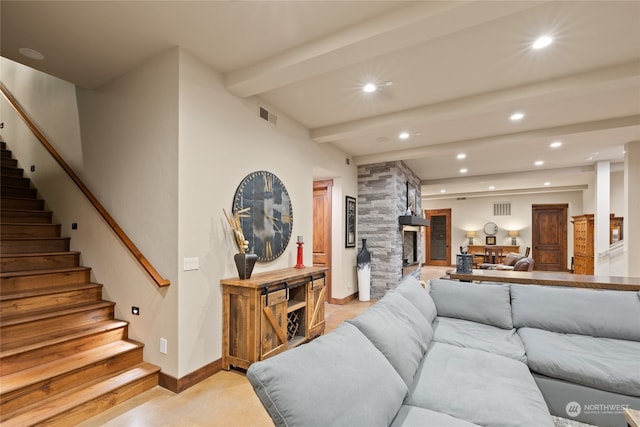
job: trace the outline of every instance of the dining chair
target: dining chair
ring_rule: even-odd
[[[491,248],[485,247],[484,249],[485,253],[484,258],[485,258],[484,262],[487,263],[495,264],[500,263],[500,262],[502,258],[502,248]]]

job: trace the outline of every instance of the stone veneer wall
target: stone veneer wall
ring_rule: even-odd
[[[367,246],[372,255],[371,268],[371,298],[380,298],[390,289],[394,289],[402,277],[403,246],[403,236],[398,217],[406,213],[407,207],[406,182],[409,181],[409,188],[415,192],[417,201],[416,212],[421,212],[421,205],[420,180],[402,161],[367,165],[358,166],[358,191],[357,216],[358,252],[362,246],[361,239],[367,239]],[[422,233],[418,233],[418,259],[422,259],[421,249]],[[418,267],[412,274],[419,278],[421,271]]]

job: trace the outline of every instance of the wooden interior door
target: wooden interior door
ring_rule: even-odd
[[[314,181],[313,190],[313,266],[330,268],[325,277],[325,292],[324,294],[326,302],[331,300],[331,236],[332,188],[333,180],[323,180],[321,181]]]
[[[425,210],[426,218],[430,223],[425,232],[426,236],[425,239],[426,255],[425,264],[435,266],[450,266],[451,265],[451,209],[440,209],[438,210]]]
[[[567,244],[568,204],[558,204],[548,205],[532,205],[532,247],[531,256],[534,260],[534,270],[551,271],[567,271]]]

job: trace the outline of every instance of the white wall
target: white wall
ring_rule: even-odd
[[[617,216],[623,216],[624,208],[624,171],[612,171],[610,178],[610,207],[611,213],[613,213]]]
[[[303,235],[305,242],[304,265],[312,265],[313,191],[314,169],[325,170],[333,180],[334,231],[341,230],[339,212],[343,212],[342,188],[356,186],[355,170],[343,167],[344,154],[328,146],[318,145],[310,140],[307,129],[279,113],[276,126],[258,117],[259,99],[239,99],[225,90],[221,76],[189,53],[180,50],[179,179],[179,259],[197,256],[200,260],[200,270],[179,272],[180,294],[179,301],[180,375],[186,374],[221,356],[222,327],[220,278],[238,276],[232,257],[238,251],[223,217],[222,208],[230,212],[232,199],[240,180],[253,171],[266,169],[276,174],[286,186],[292,199],[293,217],[293,236]],[[348,252],[343,249],[342,234],[333,237],[334,297],[353,292],[344,279],[352,270]],[[270,263],[257,263],[255,272],[291,267],[296,264],[297,247],[292,240],[282,256]]]
[[[482,230],[484,225],[490,221],[496,223],[498,230],[495,241],[499,245],[511,245],[511,239],[507,234],[508,230],[517,229],[521,232],[516,242],[520,247],[520,252],[523,253],[526,247],[531,246],[532,236],[531,225],[533,204],[561,204],[568,203],[568,236],[567,259],[569,269],[573,250],[573,228],[570,222],[571,216],[582,213],[582,195],[580,191],[571,192],[545,193],[536,194],[477,197],[469,197],[464,200],[448,199],[422,200],[422,206],[423,210],[451,208],[452,223],[451,236],[451,259],[456,260],[455,256],[459,251],[459,246],[466,246],[469,242],[465,236],[466,230],[476,230],[477,234],[474,240],[474,244],[483,245],[485,241],[485,235]],[[511,216],[493,216],[493,204],[498,202],[511,202]]]

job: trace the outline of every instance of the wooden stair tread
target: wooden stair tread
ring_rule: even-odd
[[[12,392],[20,389],[49,379],[56,376],[61,375],[78,370],[114,356],[133,350],[141,348],[143,344],[128,340],[123,340],[107,344],[50,362],[39,365],[17,372],[6,375],[0,377],[0,388],[3,394]]]
[[[16,271],[0,272],[0,278],[18,277],[25,276],[43,275],[59,273],[72,272],[91,270],[90,267],[79,266],[77,267],[71,267],[51,269],[29,270]],[[27,254],[32,256],[36,254]],[[69,253],[76,253],[74,252],[66,252]]]
[[[95,303],[85,303],[69,305],[68,306],[51,308],[25,314],[12,314],[1,317],[3,327],[17,324],[30,322],[49,318],[61,316],[68,314],[106,307],[113,306],[116,304],[112,302],[103,300]]]
[[[31,214],[36,213],[49,213],[52,211],[46,211],[31,209],[8,208],[7,208],[3,206],[3,207],[0,208],[0,212],[17,213]],[[3,197],[2,199],[4,202],[7,198]]]
[[[4,254],[0,254],[0,259],[4,257],[43,257],[59,255],[64,254],[71,254],[76,255],[81,253],[77,251],[56,251],[54,252],[36,252],[26,253]],[[39,271],[41,270],[36,270]]]
[[[53,287],[39,288],[28,290],[5,292],[0,291],[0,301],[6,301],[36,296],[60,293],[77,290],[90,289],[103,286],[101,284],[90,282],[61,285]]]
[[[3,241],[16,240],[24,241],[27,240],[70,240],[70,237],[45,237],[47,236],[41,237],[31,237],[27,236],[23,237],[7,236],[9,237],[3,237],[2,239]]]
[[[3,421],[3,427],[34,425],[45,421],[54,415],[69,412],[74,408],[98,399],[102,396],[107,396],[122,387],[151,375],[157,374],[160,370],[158,366],[143,362],[128,370],[116,375],[89,385],[83,385],[59,395],[44,400],[24,409],[21,414]]]
[[[4,343],[0,344],[0,359],[18,354],[53,345],[59,343],[76,339],[85,336],[94,335],[111,330],[126,327],[128,322],[120,320],[107,320],[89,324],[87,324],[49,333],[47,334],[46,338],[41,336],[32,337],[28,337],[18,341]]]
[[[18,222],[11,222],[1,221],[0,225],[7,226],[19,226],[40,227],[48,227],[60,225],[61,224],[45,223],[40,223]]]

